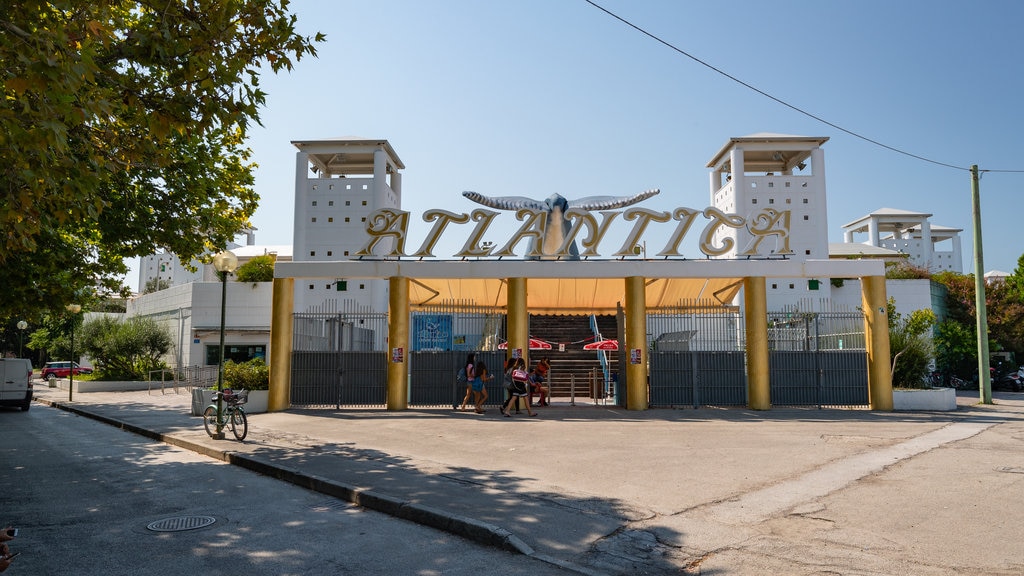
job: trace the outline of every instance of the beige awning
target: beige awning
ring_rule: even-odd
[[[527,279],[527,306],[532,311],[605,313],[615,313],[617,304],[625,304],[625,282],[621,279],[583,279],[579,278],[553,279]],[[508,287],[503,279],[413,279],[410,286],[410,305],[415,307],[455,301],[472,302],[482,305],[505,307]],[[648,308],[661,308],[699,300],[708,300],[722,304],[730,303],[742,286],[742,279],[735,278],[677,279],[649,279],[646,284],[646,304]]]

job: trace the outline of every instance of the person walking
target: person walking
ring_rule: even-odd
[[[525,370],[525,361],[521,358],[517,358],[509,374],[511,381],[511,387],[510,391],[512,396],[503,413],[505,417],[511,417],[510,411],[511,411],[513,402],[517,409],[521,398],[526,407],[527,412],[531,417],[535,417],[537,413],[533,411],[527,398],[528,394],[528,375]]]
[[[468,355],[463,369],[465,373],[466,381],[466,392],[459,411],[465,411],[467,404],[473,396],[473,387],[475,376],[476,353],[471,351]]]
[[[475,375],[472,386],[476,413],[481,414],[485,412],[483,405],[489,397],[485,386],[486,382],[493,380],[494,376],[489,374],[485,362],[481,361],[476,364],[474,371]]]

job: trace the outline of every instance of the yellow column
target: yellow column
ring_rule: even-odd
[[[744,295],[748,391],[748,408],[755,410],[770,410],[770,383],[766,293],[766,279],[762,277],[744,279]]]
[[[402,277],[391,277],[389,281],[389,342],[386,400],[386,408],[390,411],[400,411],[408,408],[408,401],[409,321],[409,279]]]
[[[527,303],[528,298],[527,279],[523,278],[507,278],[508,288],[507,311],[508,347],[506,357],[511,358],[514,350],[520,347],[525,362],[529,363],[529,315]],[[497,379],[501,377],[503,367],[489,367],[487,368]]]
[[[625,297],[626,329],[625,338],[627,366],[625,370],[627,391],[626,392],[626,409],[631,410],[645,410],[649,408],[649,396],[647,372],[647,363],[648,357],[646,332],[646,304],[645,281],[644,277],[627,277],[625,281]],[[638,350],[639,358],[635,357]]]
[[[881,276],[862,277],[862,307],[865,313],[865,332],[867,347],[868,379],[869,403],[872,410],[893,411],[893,395],[890,365],[890,352],[889,327],[887,313],[887,301],[885,277]]]
[[[274,278],[272,289],[272,308],[270,334],[269,367],[270,382],[268,396],[268,411],[281,411],[290,408],[291,360],[293,344],[294,278]]]

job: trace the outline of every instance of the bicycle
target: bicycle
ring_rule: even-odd
[[[216,438],[225,427],[229,427],[237,440],[243,441],[247,434],[247,415],[242,406],[247,400],[248,390],[234,391],[228,388],[213,394],[213,403],[206,408],[203,415],[205,429],[210,436]],[[217,399],[221,398],[223,402],[219,418]]]

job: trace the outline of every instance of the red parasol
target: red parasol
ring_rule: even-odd
[[[583,346],[583,350],[618,350],[618,340],[614,339],[607,339],[599,341],[592,342]]]
[[[547,350],[552,349],[552,345],[542,340],[531,338],[529,340],[529,350]],[[504,342],[498,345],[498,349],[505,350],[508,346],[508,342]]]

